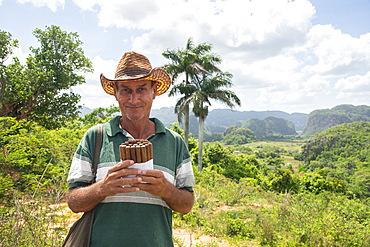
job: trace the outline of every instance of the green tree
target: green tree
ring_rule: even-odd
[[[172,88],[169,93],[169,96],[173,96],[178,93],[182,94],[186,96],[185,99],[191,94],[185,87],[190,84],[190,79],[195,77],[196,74],[203,73],[203,74],[208,72],[202,65],[202,63],[210,68],[215,64],[219,62],[219,58],[213,56],[210,52],[212,48],[211,44],[206,43],[202,43],[196,46],[191,38],[189,38],[184,49],[177,48],[172,50],[168,49],[162,53],[164,57],[171,60],[171,63],[166,64],[162,67],[171,75],[172,83],[177,80],[180,75],[185,74],[185,79],[182,83],[183,86],[178,88]],[[189,102],[185,101],[183,107],[179,108],[175,108],[175,112],[178,116],[178,120],[181,124],[183,118],[184,120],[184,138],[186,145],[188,145],[189,125]],[[177,104],[178,107],[181,104]]]
[[[112,105],[108,108],[99,107],[99,108],[93,110],[91,113],[87,114],[83,117],[82,121],[84,125],[92,126],[98,124],[106,122],[111,119],[115,116],[119,114],[120,114],[120,110],[118,106]]]
[[[192,102],[194,107],[193,108],[194,115],[199,118],[199,125],[198,148],[198,171],[202,171],[202,159],[204,127],[204,122],[208,114],[208,108],[211,104],[210,100],[214,100],[225,104],[232,109],[236,103],[239,107],[241,104],[241,102],[234,92],[224,89],[232,86],[232,74],[225,72],[219,72],[214,76],[211,75],[203,76],[201,80],[200,78],[196,78],[191,86],[192,90],[192,94],[183,102]]]
[[[71,87],[76,85],[85,83],[85,79],[83,73],[92,72],[92,64],[90,60],[86,58],[81,47],[83,43],[81,42],[77,33],[63,31],[57,26],[46,26],[45,31],[37,28],[32,32],[40,44],[38,48],[30,47],[31,55],[28,57],[25,65],[21,64],[18,58],[15,57],[10,65],[4,65],[4,60],[11,55],[13,48],[17,46],[17,41],[12,39],[10,34],[0,30],[1,47],[0,52],[0,75],[1,81],[0,96],[1,117],[13,117],[18,120],[29,119],[36,121],[46,128],[54,128],[65,124],[67,120],[77,116],[79,108],[78,104],[80,96],[72,91]]]
[[[19,43],[18,40],[14,40],[12,39],[12,35],[8,32],[1,30],[0,31],[0,66],[3,67],[5,66],[4,63],[13,53],[13,49],[17,47]],[[3,77],[0,77],[1,83],[3,83]]]

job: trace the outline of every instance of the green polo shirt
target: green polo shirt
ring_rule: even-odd
[[[142,191],[131,193],[122,193],[106,197],[98,206],[94,222],[91,242],[91,246],[173,246],[172,237],[172,211],[163,199]],[[167,180],[178,188],[191,191],[194,184],[194,179],[190,155],[182,138],[175,132],[166,128],[157,118],[150,118],[156,124],[156,133],[147,138],[153,145],[153,163],[154,169],[162,171]],[[69,188],[89,185],[92,180],[92,168],[97,130],[97,125],[88,130],[79,145],[73,158],[68,178]],[[109,168],[120,162],[119,145],[132,138],[130,134],[119,127],[119,116],[103,124],[103,137],[97,172],[97,181],[104,178]]]

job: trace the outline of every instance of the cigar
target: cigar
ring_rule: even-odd
[[[148,160],[147,154],[146,147],[145,145],[141,145],[142,160],[143,162],[147,162]]]
[[[138,144],[136,147],[135,145],[135,149],[136,153],[135,151],[136,155],[137,163],[142,163],[141,150],[141,148]]]
[[[136,163],[144,163],[148,161],[153,158],[153,148],[152,143],[147,140],[143,139],[137,139],[133,140],[129,140],[119,146],[119,151],[121,160],[132,160]]]
[[[130,146],[128,145],[126,145],[125,152],[126,155],[125,156],[126,160],[131,160],[130,150]]]
[[[121,160],[126,160],[126,145],[121,144],[119,147],[119,149]]]
[[[136,160],[136,152],[135,147],[133,144],[131,147],[130,145],[130,150],[131,160],[132,160],[136,163],[137,163]]]
[[[152,159],[153,159],[153,148],[152,143],[149,142],[149,155],[150,153],[149,157],[150,155],[149,160]]]

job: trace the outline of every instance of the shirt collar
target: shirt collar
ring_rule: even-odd
[[[120,125],[119,118],[120,120],[121,116],[117,116],[108,122],[107,131],[106,129],[108,136],[114,137],[117,133],[121,133],[131,139],[132,137],[130,138],[131,135],[126,131],[121,128]],[[155,118],[150,118],[151,121],[155,123],[156,127],[156,131],[155,134],[164,133],[165,133],[166,129],[164,125],[159,119]]]

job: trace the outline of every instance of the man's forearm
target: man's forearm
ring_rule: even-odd
[[[67,201],[68,205],[72,211],[76,213],[79,212],[87,212],[91,210],[102,201],[105,197],[103,196],[99,196],[96,190],[97,190],[97,186],[96,184],[92,184],[92,185],[84,187],[80,187],[69,189],[68,193],[67,194]]]
[[[194,193],[184,189],[179,189],[173,186],[166,195],[166,196],[162,197],[173,211],[183,214],[186,214],[190,212],[193,206],[194,202]]]

